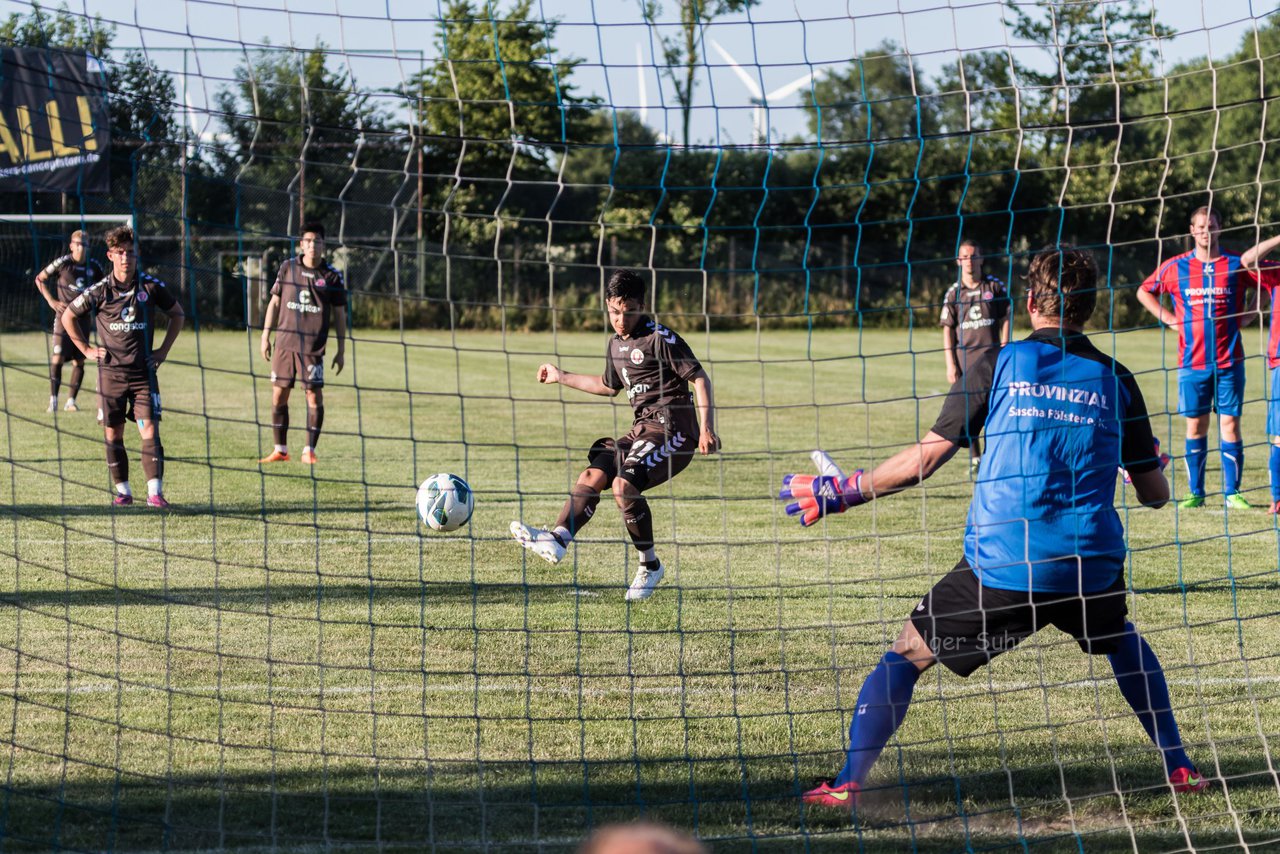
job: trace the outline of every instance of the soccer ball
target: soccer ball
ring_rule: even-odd
[[[417,508],[421,520],[433,530],[444,532],[456,530],[468,522],[474,507],[474,495],[468,484],[460,477],[447,473],[440,473],[427,478],[418,488],[416,500]]]

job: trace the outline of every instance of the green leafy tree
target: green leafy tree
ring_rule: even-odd
[[[659,23],[665,7],[657,0],[640,0],[643,19],[656,29],[664,60],[658,71],[671,82],[681,109],[683,143],[687,147],[690,141],[690,124],[693,96],[697,81],[697,70],[703,59],[702,45],[705,27],[718,18],[728,14],[740,13],[758,4],[759,0],[676,0],[679,25],[673,33]]]
[[[216,170],[228,181],[238,185],[240,226],[281,232],[289,225],[301,197],[304,217],[328,218],[358,169],[379,164],[401,166],[405,154],[388,131],[387,120],[371,101],[372,93],[355,89],[348,71],[329,68],[329,53],[322,43],[310,49],[265,49],[254,53],[234,71],[235,83],[218,91],[214,99],[229,142],[214,151]]]

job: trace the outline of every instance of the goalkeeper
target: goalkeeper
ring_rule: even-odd
[[[1045,626],[1055,626],[1073,636],[1085,653],[1108,657],[1120,690],[1161,752],[1170,785],[1176,791],[1198,791],[1208,786],[1183,749],[1164,674],[1154,652],[1128,620],[1123,570],[1126,546],[1122,524],[1113,506],[1118,462],[1128,471],[1140,502],[1156,509],[1171,495],[1158,459],[1143,397],[1130,371],[1092,346],[1082,331],[1096,304],[1097,268],[1088,252],[1067,248],[1040,252],[1029,265],[1027,307],[1034,332],[974,366],[983,381],[953,388],[933,429],[918,443],[903,450],[868,474],[787,475],[781,497],[794,500],[785,509],[809,526],[819,518],[906,489],[929,477],[985,426],[988,447],[970,506],[961,561],[917,605],[894,644],[863,683],[851,724],[847,760],[839,775],[803,794],[805,803],[850,807],[874,762],[904,719],[919,675],[939,661],[963,678]]]

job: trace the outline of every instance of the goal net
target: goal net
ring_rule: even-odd
[[[1160,659],[1187,752],[1212,786],[1198,795],[1174,793],[1161,760],[1104,661],[1049,627],[963,680],[940,666],[921,675],[910,711],[865,779],[853,811],[804,805],[801,795],[843,765],[862,685],[923,596],[961,557],[974,476],[964,450],[919,487],[801,529],[777,497],[785,474],[813,472],[812,449],[867,472],[931,429],[949,387],[940,315],[967,239],[1009,291],[1015,339],[1029,332],[1023,276],[1035,250],[1067,244],[1091,249],[1106,283],[1087,331],[1094,345],[1133,369],[1164,451],[1175,502],[1189,495],[1176,335],[1140,307],[1137,287],[1164,262],[1187,250],[1193,210],[1214,207],[1224,248],[1239,252],[1278,232],[1274,140],[1280,21],[1255,3],[1143,4],[1134,0],[865,4],[449,2],[432,5],[75,2],[57,9],[15,2],[0,6],[5,69],[18,49],[99,59],[110,133],[103,192],[46,189],[31,157],[74,146],[59,76],[48,71],[49,99],[0,102],[0,261],[5,299],[0,339],[0,490],[8,510],[0,540],[0,846],[13,850],[316,849],[568,851],[602,825],[645,819],[671,824],[717,850],[1261,851],[1280,842],[1280,782],[1268,747],[1280,729],[1277,540],[1268,473],[1268,295],[1243,324],[1242,495],[1255,509],[1224,509],[1217,419],[1210,422],[1205,506],[1148,510],[1120,483],[1128,612]],[[185,312],[184,330],[159,370],[167,509],[117,506],[93,406],[47,412],[51,319],[31,280],[82,227],[106,270],[102,233],[126,220],[136,228],[139,267],[163,280]],[[628,401],[537,382],[540,365],[599,378],[611,334],[604,287],[617,268],[639,272],[652,318],[685,341],[712,381],[720,449],[645,492],[665,576],[647,600],[626,598],[641,561],[611,488],[555,565],[512,540],[511,521],[553,527],[598,441],[632,429]],[[282,435],[278,383],[261,347],[274,282],[316,220],[347,294],[345,341],[330,327],[321,399],[294,387]],[[463,477],[477,497],[471,522],[452,534],[432,531],[414,513],[416,485],[440,471]],[[125,445],[141,484],[139,431],[126,424]],[[103,380],[88,366],[82,403]],[[260,464],[280,444],[291,459]]]

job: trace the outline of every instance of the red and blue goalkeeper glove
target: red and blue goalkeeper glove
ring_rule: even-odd
[[[784,500],[798,499],[785,507],[787,515],[800,515],[800,523],[806,527],[814,524],[823,516],[843,512],[848,509],[866,502],[861,490],[861,482],[864,472],[860,468],[847,478],[840,478],[828,475],[813,475],[789,474],[784,477],[779,497]]]
[[[1158,438],[1153,437],[1154,449],[1154,453],[1161,471],[1164,471],[1171,461],[1171,456],[1160,451],[1160,443]],[[1131,484],[1131,479],[1129,474],[1125,468],[1120,467],[1119,471],[1123,478],[1124,484]]]

